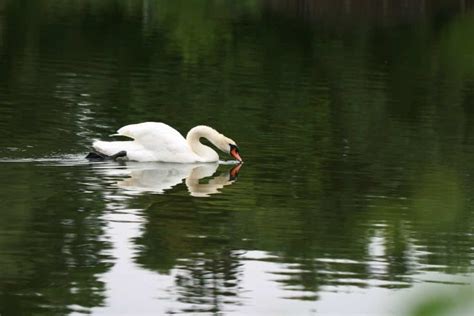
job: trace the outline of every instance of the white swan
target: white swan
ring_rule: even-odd
[[[92,146],[98,155],[95,158],[109,158],[122,157],[126,156],[127,159],[140,162],[153,161],[183,163],[210,162],[215,162],[219,160],[218,154],[211,148],[201,143],[199,138],[205,138],[222,151],[228,153],[240,162],[242,162],[237,145],[233,140],[219,133],[211,127],[201,125],[193,128],[189,131],[185,139],[178,131],[166,124],[155,122],[144,122],[146,123],[133,124],[122,127],[112,136],[125,136],[133,139],[133,141],[95,141]],[[94,159],[94,153],[85,158]]]

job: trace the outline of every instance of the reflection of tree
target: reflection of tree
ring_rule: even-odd
[[[280,13],[286,16],[302,18],[308,20],[326,20],[335,23],[347,23],[347,25],[354,24],[354,19],[359,23],[377,23],[382,21],[396,23],[405,22],[409,22],[427,15],[432,15],[443,14],[443,11],[463,11],[474,6],[474,2],[469,0],[453,1],[434,1],[414,0],[407,2],[403,2],[395,0],[356,0],[358,1],[349,0],[263,0],[264,7],[271,11]]]
[[[240,291],[239,284],[239,271],[240,263],[238,251],[240,247],[235,243],[239,238],[234,221],[235,214],[212,206],[213,202],[207,203],[195,200],[183,199],[174,199],[172,204],[162,205],[164,198],[160,198],[160,202],[152,205],[146,212],[147,220],[143,235],[135,240],[140,251],[136,259],[139,264],[149,269],[162,273],[166,273],[173,269],[177,269],[174,292],[179,302],[184,303],[194,312],[201,310],[216,312],[221,311],[224,304],[237,304]]]
[[[191,312],[202,311],[210,311],[216,313],[223,310],[224,305],[228,305],[239,304],[240,299],[239,295],[241,291],[239,287],[239,273],[240,259],[237,253],[219,247],[216,252],[207,253],[203,255],[193,255],[177,266],[178,272],[176,279],[176,285],[180,294],[178,301],[192,307],[182,310]]]
[[[11,205],[7,212],[2,212],[0,224],[2,233],[0,237],[2,275],[0,279],[0,312],[7,314],[31,313],[40,311],[57,314],[65,314],[73,308],[87,308],[103,304],[104,284],[97,278],[108,269],[107,257],[103,252],[109,245],[100,239],[103,224],[95,211],[101,205],[84,195],[77,196],[78,184],[70,179],[80,174],[56,174],[54,178],[31,165],[23,166],[15,166],[15,177],[8,177],[8,185],[2,182],[1,200]]]

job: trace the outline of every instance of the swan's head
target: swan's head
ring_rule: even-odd
[[[222,151],[228,153],[240,162],[242,162],[243,161],[239,153],[239,150],[237,144],[231,139],[222,135],[221,140],[219,143],[218,148]]]
[[[235,141],[221,134],[214,129],[210,127],[204,125],[200,125],[191,129],[188,133],[186,138],[188,142],[195,152],[199,154],[199,151],[203,151],[199,145],[196,149],[194,146],[200,144],[200,138],[205,138],[208,140],[221,151],[229,154],[240,162],[243,161],[239,153],[239,149]],[[218,157],[216,152],[212,151],[213,153],[211,159],[215,160],[205,160],[208,161],[216,161]]]

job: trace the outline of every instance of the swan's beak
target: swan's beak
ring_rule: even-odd
[[[233,147],[230,152],[231,156],[232,156],[240,162],[244,162],[243,161],[239,154],[237,147]]]

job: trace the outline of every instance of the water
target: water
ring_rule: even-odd
[[[219,314],[232,315],[357,314],[398,315],[423,302],[423,293],[456,293],[468,289],[474,275],[474,111],[474,15],[472,1],[449,2],[347,1],[122,1],[10,1],[0,0],[0,315],[41,314]],[[153,163],[89,163],[83,159],[94,138],[104,139],[124,124],[153,120],[166,122],[184,133],[196,124],[209,124],[237,141],[245,161],[236,180],[229,177],[233,164],[185,166]]]

